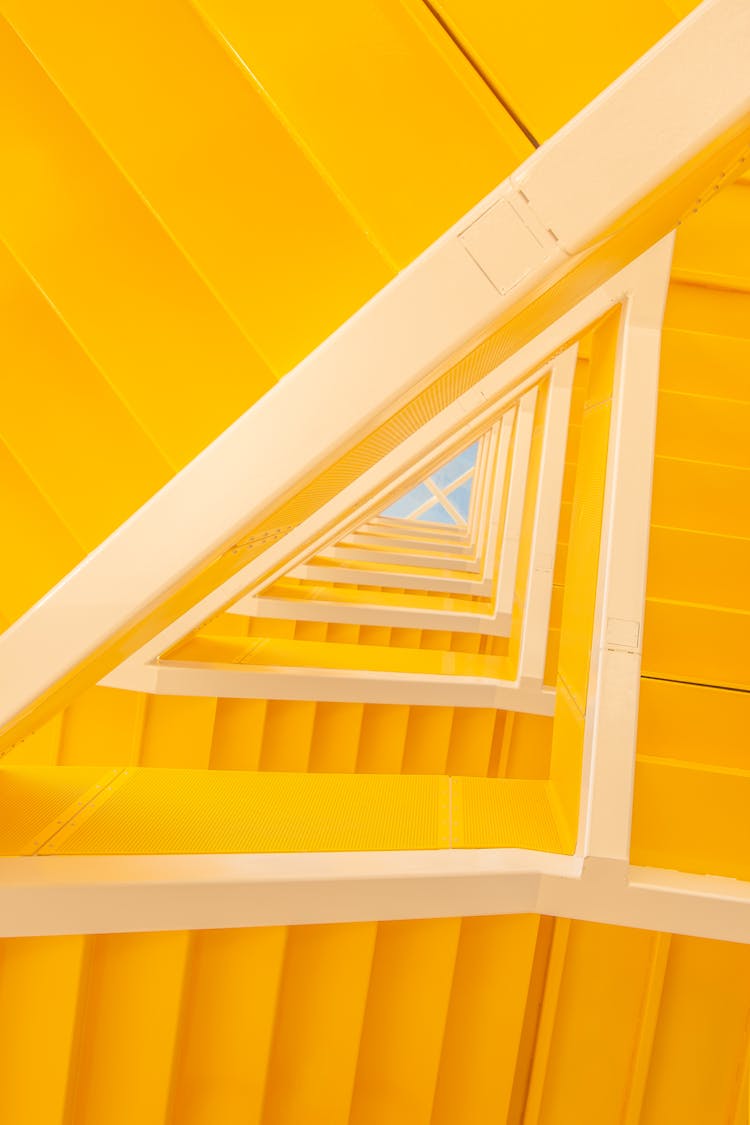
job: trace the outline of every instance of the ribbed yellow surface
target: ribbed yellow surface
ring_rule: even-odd
[[[40,854],[101,854],[382,850],[449,847],[450,840],[449,778],[437,776],[359,776],[331,774],[309,775],[154,769],[127,769],[120,772],[105,800],[84,808],[63,825],[37,829],[48,841]],[[56,786],[60,770],[46,771],[51,785]],[[45,792],[44,780],[36,778],[41,795]]]
[[[105,787],[108,779],[119,771],[87,767],[72,767],[68,769],[47,769],[43,767],[5,768],[0,771],[0,854],[31,854],[55,831],[86,804],[98,792],[97,786]]]
[[[237,1125],[363,1123],[474,1125],[530,1120],[550,1125],[620,1123],[721,1125],[747,1122],[747,1025],[750,1018],[750,948],[530,915],[309,927],[6,940],[0,948],[0,1115],[14,1125],[99,1124]]]
[[[572,850],[574,841],[563,819],[552,784],[546,780],[494,779],[427,774],[415,751],[404,774],[286,773],[146,768],[6,767],[0,772],[4,818],[0,831],[0,855],[31,854],[50,855],[226,853],[506,847],[558,852]],[[463,735],[470,739],[477,726],[464,723]]]
[[[454,847],[477,848],[498,846],[496,842],[501,839],[505,847],[555,852],[571,851],[575,843],[562,820],[552,785],[547,781],[524,781],[504,779],[455,778],[451,789],[453,842]]]

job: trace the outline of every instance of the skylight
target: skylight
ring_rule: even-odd
[[[479,442],[475,442],[434,472],[427,478],[393,503],[381,513],[384,517],[417,520],[423,522],[433,522],[454,526],[463,526],[468,518]]]

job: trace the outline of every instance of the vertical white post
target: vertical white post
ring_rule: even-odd
[[[670,234],[642,256],[634,271],[632,287],[626,297],[620,333],[613,393],[599,571],[597,606],[590,670],[579,839],[579,854],[626,861],[629,854],[651,504],[662,324],[675,234]]]

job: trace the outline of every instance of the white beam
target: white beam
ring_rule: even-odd
[[[439,499],[438,495],[433,494],[430,498],[420,505],[410,513],[407,519],[412,520],[418,519],[421,515],[428,511],[438,503],[443,503]],[[452,481],[442,491],[446,497],[453,491],[469,480],[474,476],[474,467],[471,467],[462,474]],[[456,526],[468,528],[468,522],[461,517],[460,522],[457,522]],[[433,480],[433,484],[437,488]]]
[[[441,706],[485,708],[548,716],[555,714],[555,690],[534,684],[477,676],[320,668],[303,666],[291,667],[230,664],[202,664],[198,662],[173,660],[147,666],[138,675],[138,689],[148,693],[202,697],[348,702],[434,706],[438,700]],[[123,686],[127,686],[127,674],[123,674]]]
[[[750,884],[730,879],[635,867],[613,860],[596,860],[509,849],[249,855],[210,855],[97,857],[28,857],[0,859],[0,937],[204,929],[443,917],[536,913],[750,944]]]
[[[675,235],[669,235],[643,256],[640,283],[629,295],[620,324],[613,395],[603,517],[597,599],[590,668],[579,841],[581,853],[625,861],[629,855],[650,524],[662,324],[667,295]]]

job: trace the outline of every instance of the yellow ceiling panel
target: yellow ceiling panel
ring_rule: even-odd
[[[5,5],[6,14],[59,90],[67,109],[67,131],[86,130],[90,146],[98,142],[99,159],[113,162],[129,189],[138,196],[193,276],[193,283],[217,299],[235,331],[260,350],[277,376],[283,374],[389,279],[392,272],[358,223],[276,115],[259,89],[189,4],[168,0],[156,7],[143,1],[116,8],[79,0],[64,10],[50,11],[44,3]],[[226,366],[220,353],[203,369],[213,377]],[[85,163],[71,153],[71,167],[85,177]],[[173,299],[189,324],[189,305]]]
[[[142,427],[175,468],[183,464],[273,383],[272,375],[247,338],[194,269],[147,203],[105,152],[9,25],[0,22],[0,89],[14,113],[4,115],[0,139],[4,163],[0,186],[0,236],[43,292],[92,359],[126,401]],[[194,390],[209,379],[212,391],[197,410]]]
[[[0,440],[0,519],[5,530],[6,549],[0,552],[0,627],[4,628],[39,599],[79,562],[84,552],[54,510],[4,443]],[[14,544],[14,550],[7,549],[8,542]]]
[[[84,551],[93,548],[171,477],[171,467],[150,441],[130,411],[42,291],[0,241],[0,364],[3,368],[2,433],[5,443]]]
[[[489,3],[484,0],[430,0],[428,6],[434,10],[490,83],[540,143],[552,135],[671,29],[686,12],[677,11],[665,0],[635,0],[629,3],[602,4],[596,0],[575,0],[564,5],[553,0],[536,0],[527,4]],[[689,10],[696,6],[694,0],[688,0],[679,6]]]
[[[249,5],[233,0],[197,0],[196,6],[268,96],[282,118],[356,212],[362,224],[389,258],[402,267],[531,153],[531,145],[420,0],[336,0],[319,6],[296,0],[270,5]]]

